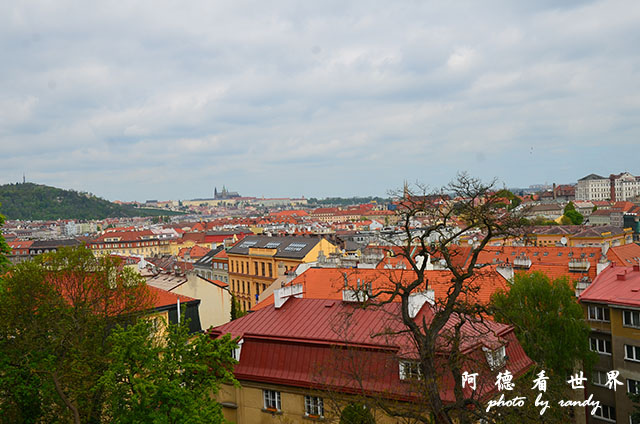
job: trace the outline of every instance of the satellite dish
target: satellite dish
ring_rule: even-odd
[[[562,237],[560,241],[562,244],[562,245],[566,246],[567,245],[567,241],[568,241],[566,237]]]
[[[469,245],[471,245],[475,242],[474,241],[473,239],[469,239],[468,242]]]

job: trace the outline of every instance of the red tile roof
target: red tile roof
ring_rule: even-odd
[[[529,272],[540,271],[544,273],[549,273],[549,277],[554,278],[566,276],[573,280],[579,279],[586,276],[592,279],[595,278],[597,271],[597,265],[602,256],[602,250],[597,247],[555,247],[533,246],[520,247],[504,246],[491,246],[480,252],[477,264],[487,264],[508,263],[513,264],[514,259],[521,256],[525,256],[529,258],[532,263],[530,268],[525,271]],[[590,262],[590,267],[588,272],[579,272],[569,271],[569,262],[578,259],[584,259]]]
[[[196,300],[196,299],[186,296],[180,295],[158,288],[151,286],[147,286],[153,297],[153,308],[160,308],[176,304],[179,298],[181,303],[184,303]]]

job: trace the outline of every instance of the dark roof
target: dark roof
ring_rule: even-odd
[[[230,254],[248,255],[250,248],[258,248],[277,249],[275,257],[302,259],[321,241],[322,237],[307,237],[285,236],[269,237],[271,236],[247,236],[234,245],[228,252]]]
[[[579,181],[587,180],[600,179],[606,179],[606,178],[596,174],[590,174],[578,180]]]
[[[214,256],[220,252],[220,251],[225,249],[221,245],[219,248],[213,249],[208,252],[194,263],[194,267],[199,268],[199,267],[204,268],[211,268],[211,262]]]
[[[64,247],[70,247],[79,246],[83,243],[75,239],[64,239],[62,240],[38,240],[33,242],[30,248],[33,249],[48,249]]]

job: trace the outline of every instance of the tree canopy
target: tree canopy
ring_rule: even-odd
[[[574,202],[570,202],[564,207],[563,223],[574,225],[581,225],[584,219],[583,215],[578,212],[575,208]]]
[[[2,235],[0,231],[0,279],[2,274],[8,267],[10,263],[6,256],[11,253],[11,249]],[[0,213],[0,230],[4,224],[5,220],[4,216]],[[1,203],[0,206],[1,208]]]
[[[186,410],[194,417],[207,417],[202,422],[221,422],[220,407],[209,397],[216,389],[216,381],[227,381],[230,375],[232,342],[227,339],[215,342],[203,336],[188,344],[187,327],[172,327],[152,337],[150,329],[153,324],[146,317],[153,305],[152,293],[138,274],[122,265],[119,259],[108,257],[96,258],[87,248],[75,248],[38,256],[34,260],[15,265],[0,284],[0,422],[64,422],[87,423],[116,422],[151,422],[141,418],[145,412],[155,423],[188,422]]]
[[[507,292],[497,292],[492,299],[494,316],[498,321],[514,325],[517,337],[528,356],[544,368],[563,378],[573,373],[577,362],[582,362],[586,368],[591,367],[597,357],[589,348],[588,340],[590,329],[585,322],[582,308],[577,302],[571,281],[567,277],[551,280],[541,272],[528,273],[519,273],[515,275],[513,284]]]
[[[155,330],[162,327],[149,320],[139,320],[136,324],[127,328],[118,327],[109,338],[112,348],[109,355],[110,365],[99,381],[100,387],[104,389],[106,401],[105,414],[115,423],[153,422],[158,423],[224,423],[221,404],[211,400],[211,394],[218,392],[220,382],[234,383],[232,352],[237,343],[228,335],[214,340],[201,333],[191,340],[185,320],[180,324],[168,325],[164,337]]]

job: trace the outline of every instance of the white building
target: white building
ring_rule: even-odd
[[[600,176],[596,174],[591,174],[578,180],[576,191],[576,200],[593,201],[602,201],[606,200],[619,201],[625,201],[630,198],[640,195],[640,179],[627,172],[619,174],[611,174],[608,178]]]

